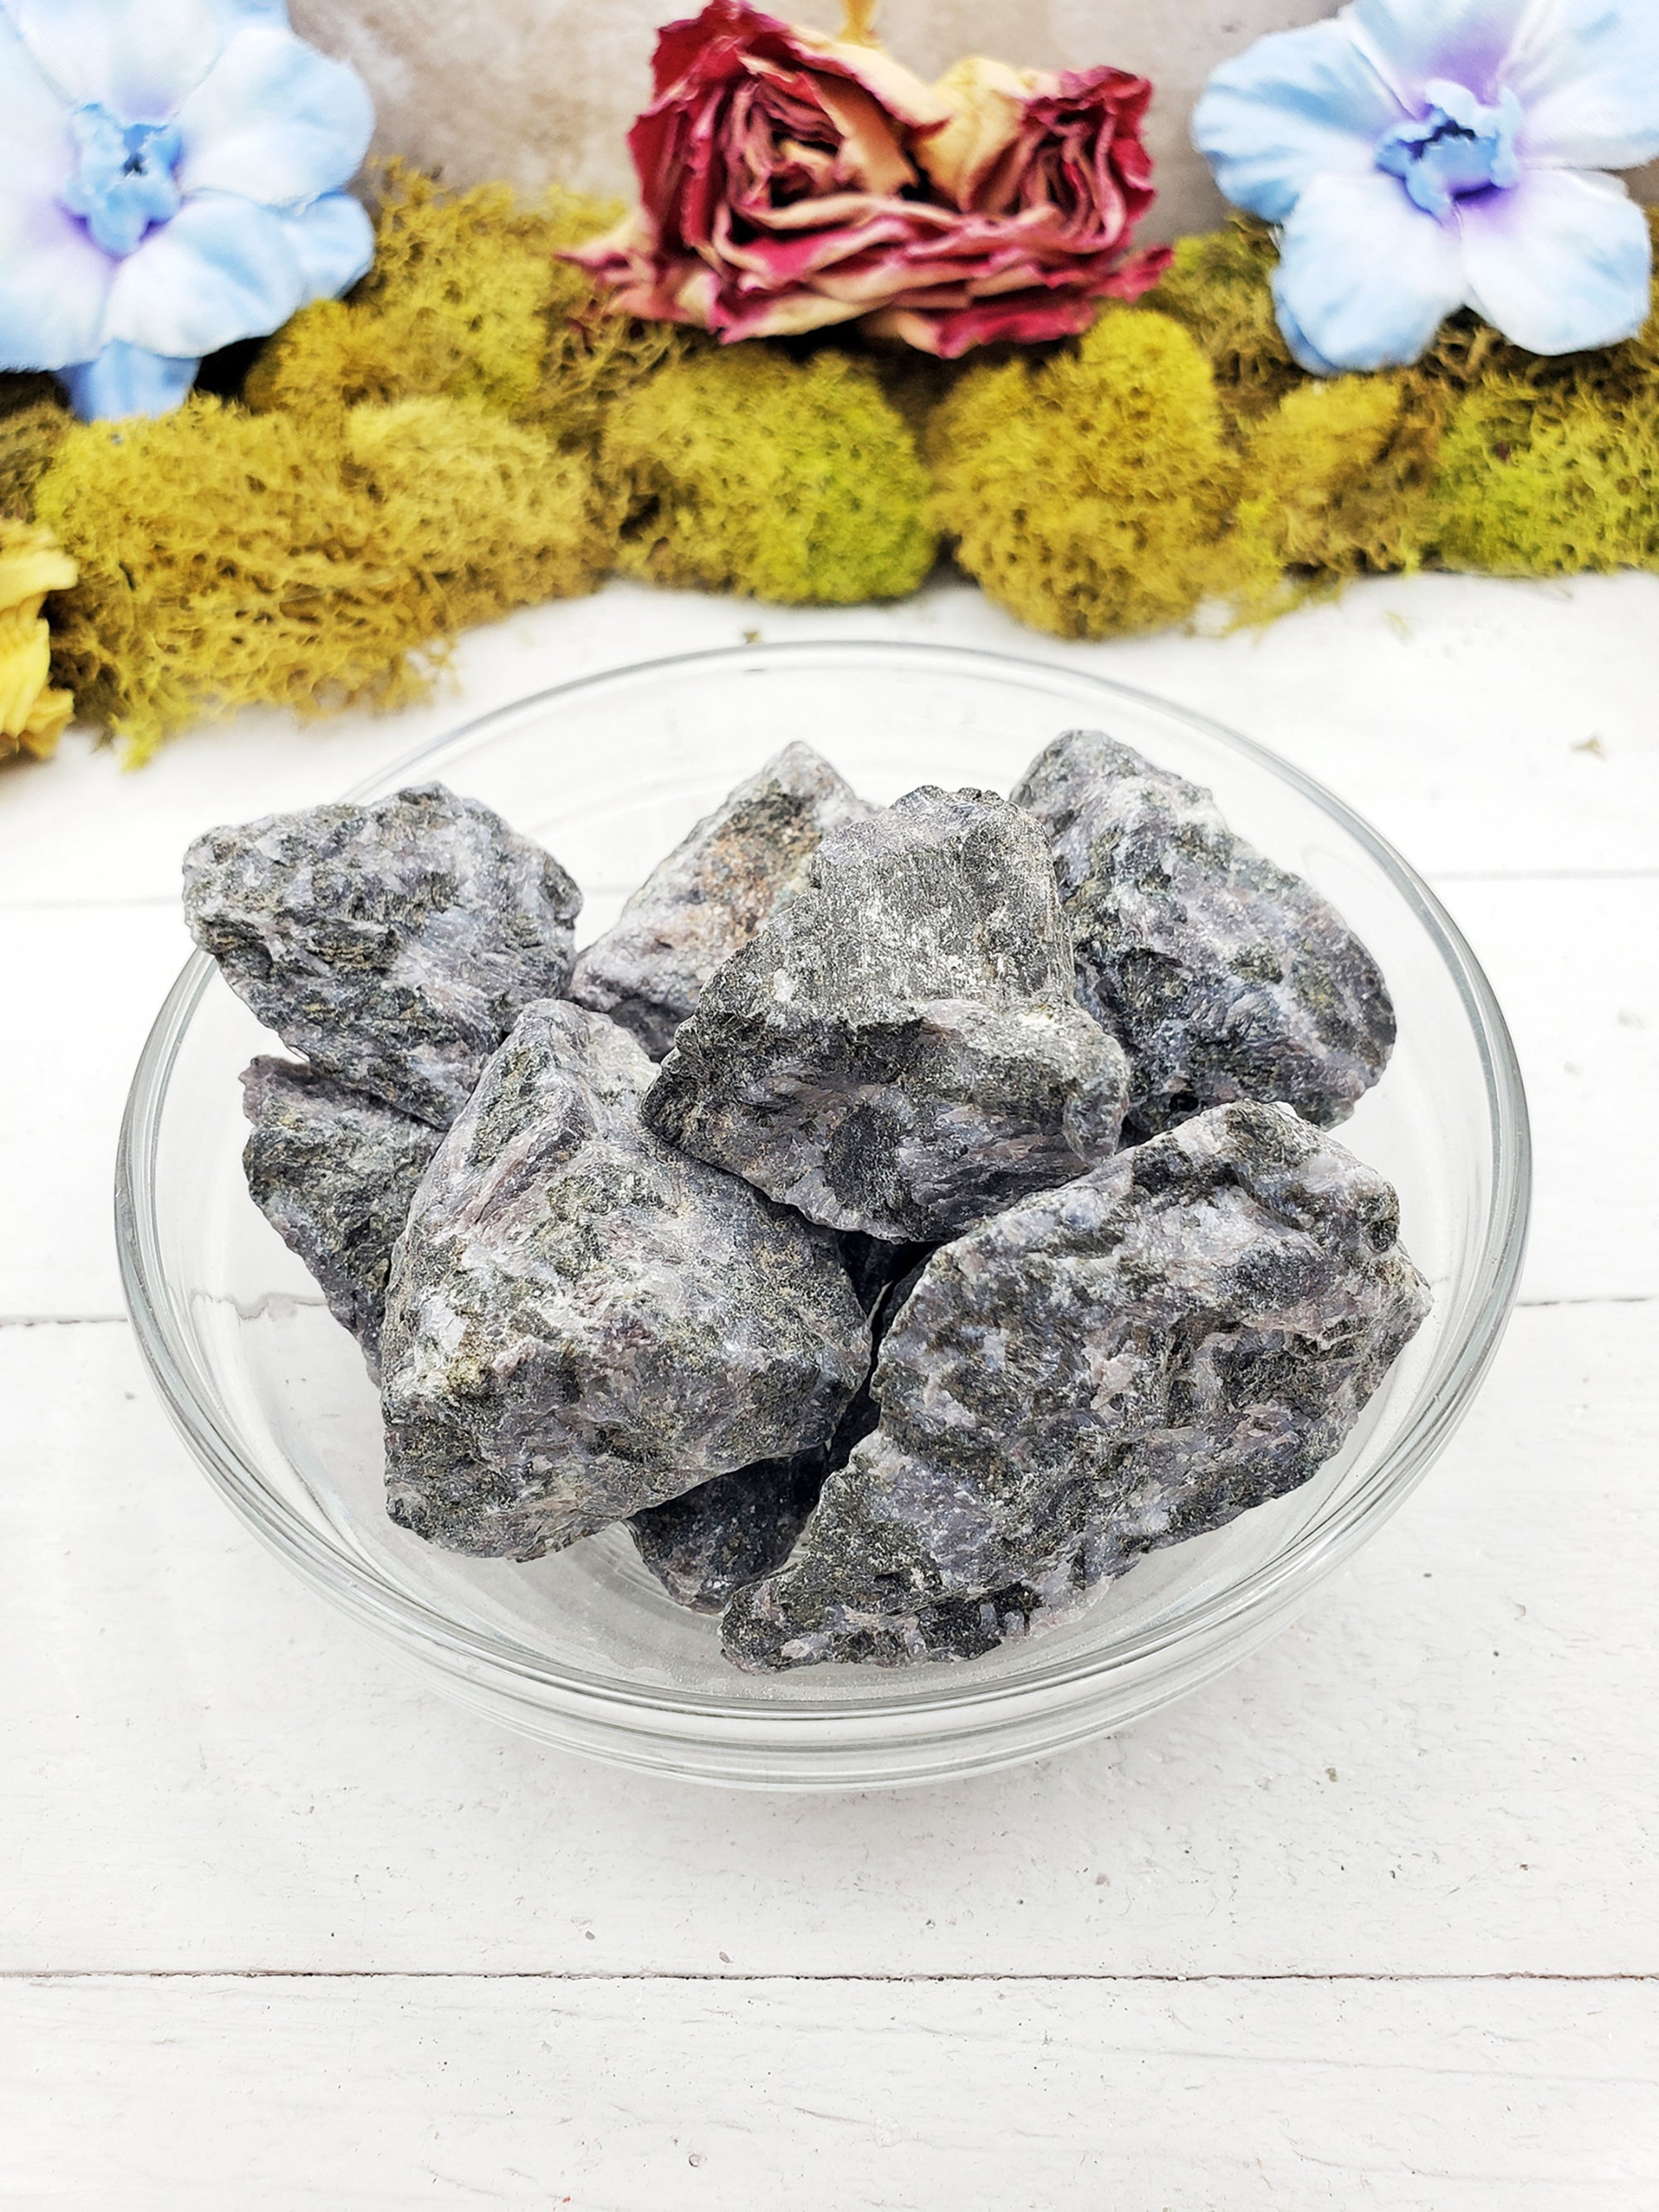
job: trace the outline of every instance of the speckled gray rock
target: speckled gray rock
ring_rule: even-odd
[[[562,991],[569,973],[580,892],[556,860],[510,830],[489,809],[433,783],[366,805],[334,803],[208,832],[191,845],[185,861],[185,915],[197,944],[216,959],[234,989],[287,1045],[337,1080],[442,1128],[460,1111],[487,1060],[526,1004]]]
[[[844,1465],[854,1445],[874,1430],[878,1417],[866,1375],[826,1447],[719,1477],[676,1498],[633,1516],[627,1524],[641,1560],[677,1601],[695,1610],[718,1614],[738,1589],[783,1565],[817,1503],[828,1474]],[[921,1273],[922,1249],[887,1244],[873,1249],[907,1256],[908,1265],[887,1271],[863,1303],[870,1312],[873,1351]]]
[[[392,1248],[404,1227],[416,1189],[441,1138],[430,1125],[339,1086],[307,1066],[259,1057],[242,1074],[245,1111],[253,1127],[242,1155],[248,1186],[255,1203],[319,1283],[332,1316],[357,1337],[373,1375],[376,1373]]]
[[[1395,1012],[1377,965],[1333,908],[1300,878],[1277,866],[1228,830],[1210,794],[1097,732],[1064,734],[1039,755],[1012,795],[1047,831],[1077,950],[1079,1001],[1121,1039],[1131,1057],[1132,1088],[1124,1142],[1173,1125],[1207,1105],[1238,1099],[1285,1101],[1321,1127],[1342,1121],[1385,1066],[1395,1036]]]
[[[811,884],[714,975],[661,1068],[643,1111],[649,1127],[700,1158],[738,1173],[816,1221],[896,1241],[939,1241],[1030,1191],[1066,1181],[1113,1150],[1126,1095],[1127,1069],[1120,1047],[1076,1003],[1072,946],[1042,834],[1029,817],[992,793],[921,789],[872,818],[847,824],[825,838],[812,862]]]
[[[727,1656],[754,1671],[837,1660],[884,1663],[973,1657],[1060,1615],[1148,1551],[1209,1530],[1305,1481],[1336,1449],[1428,1307],[1426,1286],[1396,1243],[1397,1206],[1388,1183],[1286,1109],[1251,1104],[1212,1109],[1060,1189],[1026,1200],[934,1255],[884,1342],[873,1376],[881,1424],[833,1476],[786,1568],[738,1594],[726,1618]]]
[[[532,1558],[720,1474],[803,1451],[830,1437],[868,1365],[869,1326],[830,1240],[732,1178],[674,1152],[641,1126],[637,1106],[653,1070],[639,1044],[613,1022],[562,1001],[527,1008],[433,1160],[395,1254],[381,1351],[392,1516],[423,1536],[477,1554]]]
[[[711,975],[785,903],[807,886],[810,861],[827,831],[872,811],[813,749],[798,742],[787,746],[702,819],[629,900],[615,926],[578,956],[568,994],[573,1000],[611,1016],[632,1031],[654,1059],[668,1052],[678,1028],[694,1010]]]
[[[642,1563],[678,1603],[699,1613],[721,1613],[735,1591],[783,1565],[818,1498],[828,1468],[827,1454],[822,1449],[716,1477],[678,1498],[635,1514],[626,1524]]]

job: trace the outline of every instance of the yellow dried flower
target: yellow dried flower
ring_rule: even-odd
[[[0,519],[0,757],[23,750],[42,759],[52,754],[74,708],[70,693],[50,688],[51,635],[42,610],[46,594],[72,586],[77,580],[77,568],[48,531]]]

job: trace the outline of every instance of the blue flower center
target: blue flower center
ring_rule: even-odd
[[[1377,167],[1402,179],[1411,199],[1429,215],[1443,219],[1451,215],[1454,200],[1492,189],[1513,187],[1521,176],[1516,142],[1522,111],[1513,92],[1504,89],[1497,106],[1485,106],[1465,86],[1444,80],[1432,80],[1423,89],[1430,106],[1424,118],[1395,126],[1380,139],[1375,154]]]
[[[63,206],[84,220],[94,240],[106,252],[118,258],[132,253],[154,224],[166,222],[179,212],[182,201],[175,174],[182,150],[179,133],[172,124],[126,125],[102,105],[88,102],[71,112],[69,126],[78,155],[77,167],[61,194]]]

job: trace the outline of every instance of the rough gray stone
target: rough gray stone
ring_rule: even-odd
[[[1385,1066],[1396,1035],[1393,1006],[1376,963],[1331,906],[1303,880],[1277,866],[1228,830],[1210,794],[1097,732],[1062,735],[1038,756],[1012,795],[1047,831],[1077,951],[1079,1000],[1123,1042],[1131,1060],[1132,1088],[1123,1141],[1133,1142],[1214,1103],[1243,1099],[1286,1102],[1321,1127],[1342,1121]]]
[[[372,1374],[376,1374],[392,1249],[403,1229],[416,1188],[441,1137],[430,1125],[341,1087],[307,1066],[259,1057],[242,1074],[245,1111],[253,1127],[242,1155],[248,1187],[257,1206],[319,1284],[332,1316],[358,1339]]]
[[[185,914],[196,943],[216,960],[231,987],[287,1045],[337,1080],[443,1129],[464,1105],[483,1066],[525,1005],[562,991],[569,973],[580,893],[556,860],[512,831],[487,807],[430,783],[368,804],[336,803],[206,832],[185,857]]]
[[[674,1499],[633,1516],[627,1524],[641,1560],[678,1601],[695,1610],[718,1614],[738,1589],[783,1565],[817,1503],[828,1474],[844,1465],[854,1445],[874,1429],[878,1417],[866,1375],[826,1447],[719,1477]],[[879,1285],[860,1300],[871,1313],[872,1351],[878,1345],[920,1275],[925,1249],[861,1241],[877,1252],[905,1256],[906,1265],[885,1272]]]
[[[796,741],[775,756],[701,822],[630,897],[617,923],[577,957],[568,995],[578,1003],[609,1015],[632,1031],[654,1059],[667,1053],[678,1027],[696,1008],[709,976],[781,907],[807,886],[810,861],[827,831],[872,811],[813,749]]]
[[[613,1022],[562,1001],[526,1009],[432,1162],[395,1255],[381,1351],[392,1516],[423,1536],[477,1554],[532,1558],[721,1474],[806,1450],[830,1436],[868,1366],[869,1326],[830,1240],[732,1178],[673,1152],[640,1125],[638,1105],[653,1068],[637,1042]]]
[[[973,1657],[1060,1616],[1146,1552],[1217,1528],[1255,1504],[1297,1488],[1333,1455],[1428,1308],[1427,1288],[1397,1243],[1397,1203],[1388,1182],[1286,1109],[1251,1104],[1212,1109],[1059,1189],[1026,1200],[933,1255],[883,1346],[872,1378],[881,1424],[830,1479],[793,1556],[781,1572],[738,1593],[726,1618],[725,1648],[738,1666],[764,1671],[835,1660],[884,1663]]]
[[[825,838],[811,864],[811,884],[715,973],[662,1066],[643,1110],[649,1127],[698,1157],[739,1174],[816,1221],[895,1241],[939,1241],[1031,1191],[1068,1180],[1114,1148],[1126,1093],[1127,1069],[1120,1047],[1076,1002],[1072,946],[1042,834],[1028,817],[991,793],[921,788],[872,818],[848,823]]]
[[[678,1497],[631,1516],[626,1525],[642,1563],[678,1603],[700,1613],[721,1613],[736,1590],[783,1565],[819,1497],[828,1467],[826,1452],[822,1449],[716,1477]]]

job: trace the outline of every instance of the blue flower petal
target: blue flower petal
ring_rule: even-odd
[[[0,190],[0,369],[57,369],[92,355],[100,347],[113,265],[87,236],[84,228],[52,199],[38,194]]]
[[[1561,0],[1518,43],[1507,75],[1526,112],[1519,143],[1523,158],[1544,167],[1614,170],[1640,165],[1659,156],[1659,7],[1647,0]]]
[[[237,30],[250,23],[268,24],[284,30],[290,27],[286,0],[212,0],[216,17],[226,41]]]
[[[1484,105],[1496,100],[1505,60],[1528,18],[1538,13],[1538,0],[1354,0],[1340,17],[1408,108],[1419,114],[1426,105],[1425,88],[1431,79],[1449,79],[1470,89]]]
[[[339,296],[368,271],[374,257],[374,235],[370,218],[359,203],[344,193],[327,195],[303,211],[281,215],[290,242],[299,261],[307,287],[304,301]]]
[[[165,121],[212,65],[223,40],[215,0],[4,0],[9,13],[40,67],[70,106],[94,101],[106,107],[124,123]]]
[[[189,393],[201,363],[198,359],[173,359],[118,343],[108,344],[96,358],[64,369],[63,375],[74,411],[83,420],[115,419],[136,416],[158,416],[175,410]]]
[[[1310,357],[1338,370],[1364,371],[1409,364],[1420,357],[1444,317],[1465,301],[1465,283],[1458,231],[1418,210],[1395,179],[1376,172],[1369,177],[1327,176],[1304,192],[1280,240],[1280,262],[1273,286],[1287,340],[1293,331]]]
[[[1651,241],[1644,216],[1616,179],[1595,174],[1539,169],[1526,171],[1516,188],[1462,202],[1458,210],[1470,304],[1513,342],[1539,355],[1558,355],[1608,345],[1634,336],[1648,317],[1651,290]]]
[[[1364,174],[1373,170],[1377,140],[1402,119],[1402,110],[1339,20],[1266,37],[1214,71],[1193,114],[1192,140],[1208,161],[1227,199],[1269,222],[1282,222],[1291,214],[1300,195],[1316,177],[1328,173]]]
[[[306,296],[306,277],[282,217],[270,210],[232,196],[204,194],[187,199],[179,216],[149,236],[135,252],[118,265],[112,289],[105,335],[156,353],[179,358],[204,356],[243,337],[270,333],[288,319]]]
[[[1274,289],[1277,321],[1288,349],[1296,362],[1310,374],[1323,377],[1334,377],[1342,373],[1336,364],[1329,361],[1310,343],[1285,303],[1275,282]]]
[[[234,35],[207,76],[179,109],[177,119],[185,148],[179,175],[184,190],[232,192],[268,206],[299,206],[343,185],[361,166],[374,128],[374,107],[367,88],[355,71],[276,27],[249,27]]]
[[[16,191],[55,197],[73,170],[75,156],[65,104],[46,80],[3,12],[3,0],[0,0],[0,87],[3,87],[3,129],[0,131],[0,193]]]

